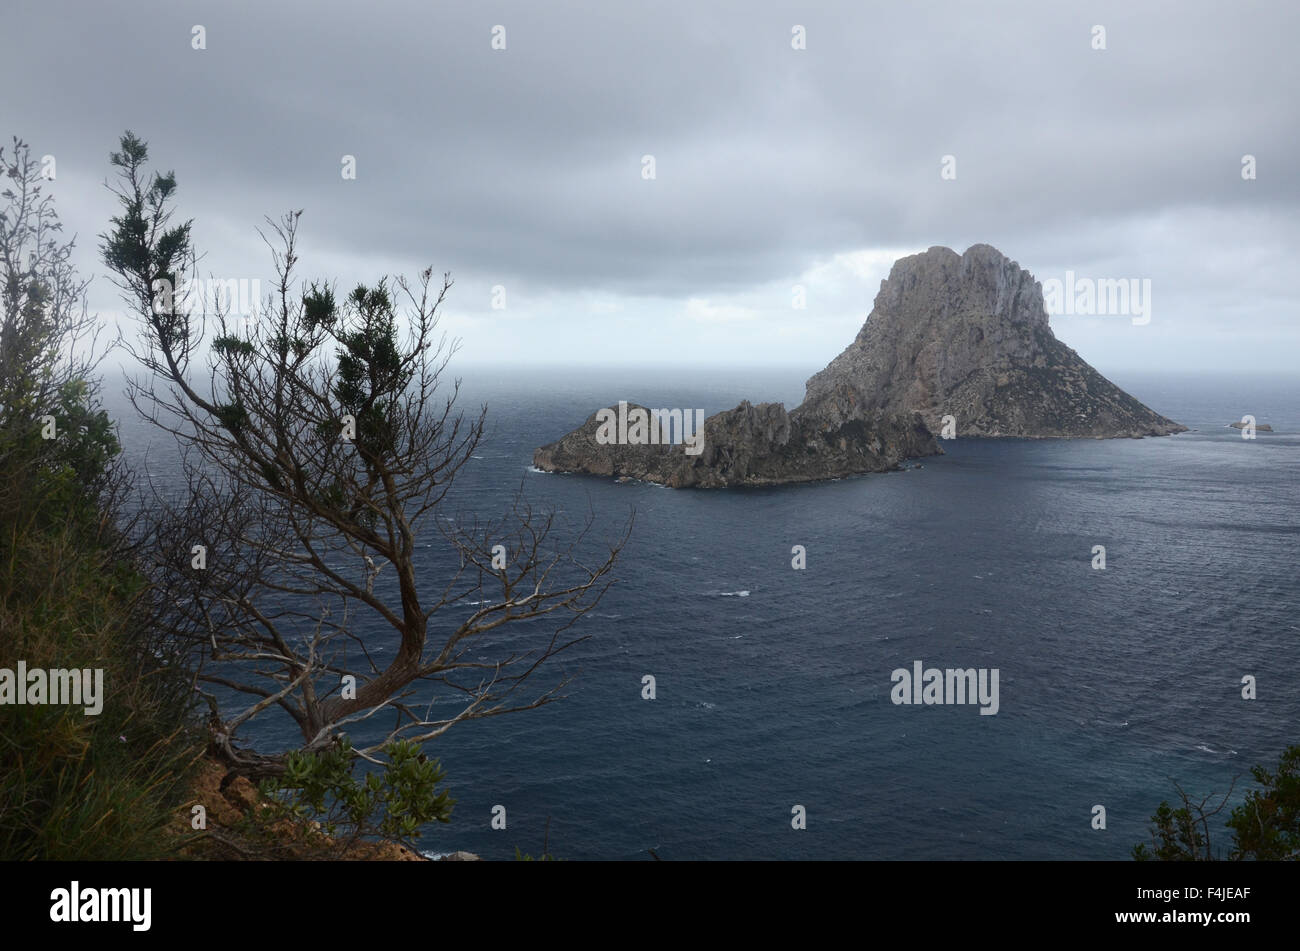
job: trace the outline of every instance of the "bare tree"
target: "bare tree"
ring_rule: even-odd
[[[298,282],[296,238],[300,212],[290,212],[264,232],[277,278],[259,320],[237,321],[227,300],[198,305],[179,290],[196,271],[189,224],[171,225],[175,176],[146,173],[147,146],[128,131],[113,157],[123,211],[101,245],[105,260],[142,322],[142,342],[130,349],[146,372],[128,391],[136,410],[180,440],[185,486],[168,501],[158,492],[158,555],[153,578],[198,657],[197,677],[209,702],[212,746],[241,773],[273,775],[283,760],[236,746],[237,731],[272,707],[294,718],[306,750],[326,748],[346,726],[384,714],[394,719],[383,740],[356,750],[369,760],[391,739],[430,740],[462,721],[534,708],[557,699],[567,680],[533,689],[528,682],[543,664],[581,639],[572,626],[603,596],[630,526],[605,547],[590,540],[591,519],[565,543],[556,542],[554,516],[535,513],[518,491],[511,511],[499,521],[464,525],[436,514],[483,435],[486,407],[469,419],[455,410],[460,381],[447,385],[444,372],[456,346],[438,333],[438,312],[452,284],[425,269],[414,282],[382,280],[337,299],[332,284]],[[469,649],[491,631],[508,642],[498,657],[482,661]],[[436,539],[445,544],[444,577],[430,578]],[[434,704],[447,691],[462,699],[453,711]]]

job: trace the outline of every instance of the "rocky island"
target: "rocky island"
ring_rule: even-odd
[[[1053,336],[1039,281],[990,245],[976,244],[961,255],[943,246],[897,260],[875,299],[873,310],[853,343],[806,384],[807,399],[844,384],[861,396],[864,412],[918,412],[931,429],[940,433],[945,415],[953,418],[956,437],[1107,438],[1164,435],[1185,431],[1187,427],[1159,415],[1113,384]]]
[[[895,469],[906,459],[943,452],[934,433],[957,437],[1108,438],[1167,435],[1187,428],[1156,413],[1105,379],[1051,332],[1039,281],[991,246],[979,244],[960,254],[941,246],[896,261],[875,299],[874,307],[853,343],[807,383],[804,402],[790,412],[780,403],[748,403],[705,419],[701,430],[666,438],[657,424],[662,412],[626,402],[597,410],[576,430],[534,452],[534,466],[545,471],[577,472],[650,481],[673,487],[715,487],[803,482]]]
[[[633,404],[596,411],[579,429],[534,452],[534,466],[545,471],[580,472],[655,482],[675,488],[689,487],[710,488],[740,485],[767,485],[821,480],[897,468],[904,459],[942,452],[935,437],[916,414],[863,415],[855,393],[836,387],[788,412],[782,403],[742,404],[705,420],[701,434],[686,442],[608,442],[598,438],[603,413],[652,413],[649,408]]]

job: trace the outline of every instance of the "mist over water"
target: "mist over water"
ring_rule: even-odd
[[[421,844],[429,853],[466,849],[496,859],[540,850],[548,816],[551,852],[562,858],[745,858],[1125,858],[1175,779],[1196,795],[1223,791],[1253,764],[1272,763],[1285,745],[1300,740],[1300,617],[1295,568],[1300,554],[1300,385],[1294,379],[1113,374],[1115,384],[1194,431],[1156,440],[954,440],[915,470],[769,489],[687,491],[531,470],[531,453],[619,399],[715,412],[745,399],[800,402],[806,373],[787,370],[538,370],[462,367],[464,410],[489,403],[489,434],[458,482],[446,509],[491,518],[504,513],[521,481],[531,502],[557,509],[569,530],[593,514],[598,537],[614,537],[633,507],[638,520],[612,589],[578,629],[590,637],[537,676],[577,675],[566,699],[541,710],[458,725],[428,749],[443,762],[457,806],[451,824],[434,829]],[[920,659],[926,666],[1000,669],[1000,710],[981,717],[977,706],[897,706],[890,702],[890,672]],[[164,483],[176,470],[169,439],[127,418],[131,408],[110,402],[131,458],[141,461],[152,437],[146,470]],[[431,531],[424,572],[431,592],[442,588],[449,556]],[[475,648],[485,659],[551,630],[536,623]],[[288,723],[268,720],[247,735],[268,748],[294,741]],[[1225,425],[1248,413],[1279,431],[1249,441]],[[507,831],[488,826],[495,804],[508,807]],[[1260,699],[1241,700],[1240,680],[1255,675]],[[791,830],[791,807],[807,808],[807,830]],[[1107,807],[1106,831],[1089,826],[1094,804]],[[807,570],[791,570],[793,545],[807,548]],[[657,678],[657,700],[640,699],[645,674]],[[1091,549],[1106,546],[1107,570],[1092,570]],[[470,609],[434,618],[435,636]],[[388,632],[362,628],[381,652]]]

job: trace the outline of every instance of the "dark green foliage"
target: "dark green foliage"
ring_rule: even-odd
[[[255,352],[255,348],[250,341],[230,335],[216,336],[211,343],[214,351],[225,356],[252,356]]]
[[[1233,833],[1233,843],[1228,853],[1230,860],[1300,860],[1300,745],[1293,745],[1282,752],[1276,772],[1269,772],[1264,766],[1255,766],[1251,773],[1261,788],[1248,791],[1244,802],[1231,811],[1225,827]],[[1135,845],[1131,854],[1138,861],[1205,861],[1219,858],[1212,847],[1209,819],[1225,808],[1227,797],[1214,809],[1206,811],[1206,800],[1195,802],[1179,789],[1182,806],[1175,808],[1166,801],[1161,803],[1151,820],[1151,843]]]
[[[103,240],[101,251],[106,264],[115,272],[135,276],[138,280],[133,288],[138,299],[148,304],[151,311],[160,313],[154,305],[157,292],[153,282],[167,281],[174,290],[177,276],[190,250],[191,222],[166,228],[170,213],[165,206],[177,188],[174,172],[158,173],[146,180],[139,176],[148,155],[146,144],[128,130],[120,140],[121,151],[111,153],[110,162],[122,170],[129,181],[129,188],[120,194],[124,213],[112,218],[113,229]],[[160,316],[159,331],[178,332],[170,321]]]
[[[273,805],[265,819],[290,818],[319,821],[322,833],[350,841],[363,836],[375,836],[392,841],[410,843],[424,826],[433,821],[449,823],[454,802],[447,792],[436,789],[446,776],[436,760],[428,760],[417,744],[404,741],[391,742],[384,751],[389,758],[382,772],[355,773],[356,762],[348,739],[344,736],[329,751],[289,753],[284,775],[261,783],[260,792]]]
[[[1190,806],[1174,808],[1165,800],[1160,805],[1151,820],[1151,845],[1139,844],[1132,851],[1133,859],[1140,861],[1194,861],[1210,859],[1208,839],[1201,820]]]
[[[1248,792],[1244,803],[1233,811],[1227,824],[1235,836],[1234,858],[1265,860],[1300,860],[1300,745],[1292,745],[1281,754],[1276,772],[1271,773],[1261,765],[1252,768],[1252,776],[1263,788]]]
[[[303,296],[303,313],[304,325],[308,331],[314,331],[319,327],[332,328],[337,317],[336,305],[332,290],[328,287],[313,283]]]
[[[244,406],[238,403],[218,405],[216,414],[220,424],[237,437],[240,432],[247,424],[249,419],[248,414]]]
[[[374,288],[358,285],[348,297],[356,316],[350,326],[336,329],[338,378],[334,386],[334,395],[344,412],[354,415],[357,425],[357,447],[362,459],[372,466],[383,464],[397,450],[397,400],[410,382],[412,369],[405,364],[398,344],[394,306],[386,281],[380,281]],[[318,302],[316,306],[323,309],[325,305]]]
[[[93,521],[103,493],[107,489],[120,448],[112,421],[98,405],[92,386],[82,379],[69,380],[56,389],[53,402],[36,408],[31,399],[32,388],[24,381],[11,378],[0,382],[11,399],[28,409],[12,412],[0,434],[0,463],[7,475],[7,491],[28,501],[22,506],[30,520],[27,527],[39,530],[51,529],[71,518],[76,521]],[[44,416],[53,417],[55,438],[44,439]]]

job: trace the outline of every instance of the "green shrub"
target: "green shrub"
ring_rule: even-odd
[[[171,855],[176,844],[173,817],[187,795],[189,768],[202,747],[190,731],[192,696],[183,669],[161,662],[150,649],[138,608],[139,577],[75,525],[41,531],[20,528],[9,518],[0,528],[0,667],[14,669],[20,659],[30,668],[103,668],[103,706],[99,715],[87,715],[82,707],[7,705],[0,709],[0,858],[64,860],[152,859]]]
[[[411,846],[423,827],[432,822],[449,823],[454,802],[446,791],[436,789],[446,776],[436,760],[429,760],[412,741],[394,741],[383,748],[388,759],[382,772],[374,771],[358,774],[349,739],[342,737],[333,747],[322,752],[293,752],[288,755],[283,775],[263,781],[258,789],[272,807],[263,811],[262,821],[274,822],[286,818],[319,822],[322,834],[339,839],[340,848],[348,848],[360,837],[374,837]]]
[[[1227,824],[1234,834],[1236,843],[1232,858],[1264,860],[1300,860],[1300,745],[1292,745],[1281,754],[1276,772],[1271,773],[1262,766],[1252,768],[1252,775],[1262,788],[1248,792],[1245,802],[1234,810]]]
[[[1232,810],[1225,825],[1234,839],[1226,857],[1232,860],[1300,860],[1300,745],[1293,745],[1282,751],[1276,772],[1270,773],[1264,766],[1255,766],[1251,773],[1261,788],[1248,791],[1244,802]],[[1206,809],[1209,797],[1196,803],[1179,787],[1180,806],[1176,808],[1163,801],[1151,819],[1150,844],[1139,844],[1132,849],[1133,858],[1140,861],[1208,861],[1221,857],[1213,848],[1210,819],[1225,807],[1231,792],[1213,809]]]

